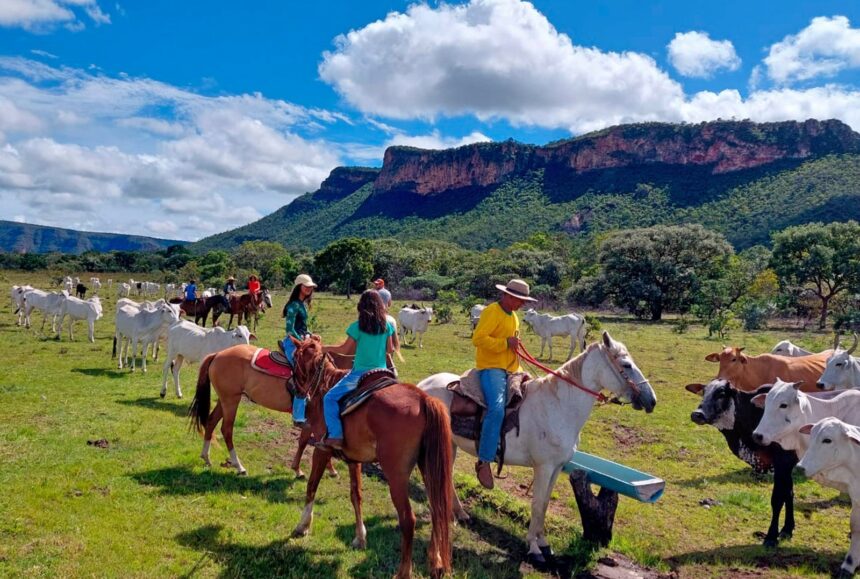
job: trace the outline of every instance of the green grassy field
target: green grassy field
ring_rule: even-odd
[[[161,363],[151,363],[147,374],[118,371],[110,357],[115,298],[103,300],[106,316],[96,324],[96,344],[87,343],[84,325],[78,322],[75,343],[38,334],[41,317],[35,313],[33,331],[17,327],[7,297],[0,308],[0,552],[0,576],[19,577],[391,577],[399,560],[399,533],[385,483],[371,474],[364,479],[368,550],[352,550],[353,520],[345,468],[340,479],[324,479],[319,494],[311,536],[293,541],[288,535],[299,519],[305,485],[287,468],[296,444],[290,418],[243,402],[237,419],[236,448],[250,474],[242,478],[223,468],[204,469],[199,458],[201,439],[188,431],[185,416],[196,381],[196,364],[181,372],[186,399],[177,401],[171,387],[165,400],[160,399]],[[796,529],[793,539],[774,550],[763,549],[756,533],[767,530],[771,477],[755,477],[749,468],[730,453],[721,435],[713,427],[696,427],[688,418],[699,400],[682,388],[687,382],[708,380],[716,369],[702,358],[721,346],[696,325],[680,336],[670,326],[606,317],[602,326],[626,344],[657,392],[658,406],[652,415],[613,405],[597,408],[582,435],[582,449],[662,477],[667,483],[664,497],[653,506],[621,497],[610,549],[662,571],[676,570],[681,577],[784,576],[825,576],[837,568],[848,547],[849,501],[834,491],[796,477]],[[455,473],[458,491],[473,516],[472,524],[454,529],[454,568],[456,577],[539,577],[544,575],[522,564],[529,507],[530,470],[513,467],[490,493],[479,487],[472,473],[472,457],[460,455]],[[459,313],[455,323],[430,326],[423,351],[404,346],[401,376],[414,382],[434,372],[466,370],[474,357],[466,318]],[[567,479],[560,478],[550,508],[547,531],[565,577],[584,569],[605,551],[592,552],[580,540],[581,524]],[[315,300],[313,329],[329,341],[340,340],[355,311],[355,302],[322,294]],[[831,341],[828,335],[783,330],[732,335],[732,341],[758,354],[786,336],[807,347],[824,348]],[[282,334],[282,293],[257,332],[260,345],[271,347]],[[425,503],[414,501],[418,520],[415,571],[425,574],[429,516]],[[7,273],[0,276],[6,286],[27,281],[45,288],[48,277]],[[227,458],[223,443],[212,447],[213,462]],[[527,346],[536,354],[540,341],[527,333]],[[721,503],[708,509],[698,503],[707,497]],[[105,438],[107,449],[87,444]],[[567,352],[557,340],[556,358]]]

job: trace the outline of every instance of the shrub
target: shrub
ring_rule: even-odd
[[[591,314],[584,314],[584,317],[586,325],[586,339],[587,339],[593,336],[599,335],[602,329],[602,325],[599,319],[595,315]]]
[[[677,334],[685,334],[688,330],[690,325],[690,321],[687,317],[682,315],[675,322],[672,327],[672,331]]]

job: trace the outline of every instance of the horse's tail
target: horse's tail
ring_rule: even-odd
[[[116,333],[113,338],[112,353],[111,357],[112,359],[116,357],[117,353],[117,338]]]
[[[421,457],[426,489],[430,506],[432,527],[430,543],[435,545],[440,559],[429,563],[432,570],[438,563],[443,571],[450,572],[451,562],[450,526],[452,518],[453,490],[453,445],[448,409],[437,399],[424,395],[422,397],[426,423],[421,444]]]
[[[202,431],[204,426],[208,421],[210,409],[210,402],[211,396],[210,385],[209,368],[214,358],[218,354],[209,354],[202,362],[200,366],[196,391],[188,412],[191,427],[198,432]]]

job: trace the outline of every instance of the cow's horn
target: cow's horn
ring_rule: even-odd
[[[835,334],[835,338],[833,348],[831,348],[835,351],[838,350],[840,344],[841,338],[840,332],[836,332]]]
[[[854,340],[852,345],[850,349],[846,352],[850,355],[855,351],[858,345],[858,337],[857,333],[854,333],[853,336]]]

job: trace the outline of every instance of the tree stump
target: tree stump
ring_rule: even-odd
[[[600,490],[596,496],[592,491],[585,471],[575,470],[568,476],[571,484],[580,513],[583,527],[583,536],[585,540],[603,546],[607,546],[611,540],[615,514],[618,502],[618,493],[602,486]]]

